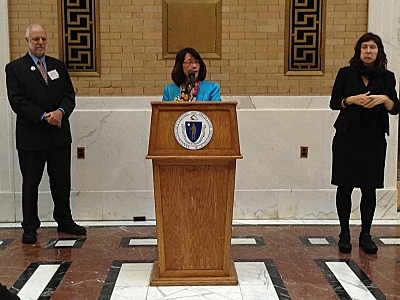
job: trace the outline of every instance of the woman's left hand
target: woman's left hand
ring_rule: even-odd
[[[361,105],[365,108],[372,108],[380,104],[384,104],[386,109],[389,110],[391,110],[392,109],[394,104],[387,95],[368,95],[364,100],[363,104]]]

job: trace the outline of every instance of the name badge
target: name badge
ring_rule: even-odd
[[[59,75],[57,71],[56,70],[56,69],[49,71],[48,74],[51,80],[54,80],[59,78]]]

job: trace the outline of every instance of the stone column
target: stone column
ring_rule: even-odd
[[[3,42],[0,45],[0,121],[0,151],[1,155],[0,164],[0,197],[2,209],[0,211],[0,222],[15,222],[16,220],[15,186],[14,173],[14,159],[15,155],[14,138],[14,133],[13,114],[8,102],[5,81],[5,66],[10,60],[9,36],[8,19],[8,1],[0,1],[0,34],[3,38]]]

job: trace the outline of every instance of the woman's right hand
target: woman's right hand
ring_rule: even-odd
[[[369,90],[367,93],[363,94],[361,94],[353,96],[347,97],[346,101],[347,105],[355,104],[356,105],[363,106],[370,102],[369,96],[370,94]]]

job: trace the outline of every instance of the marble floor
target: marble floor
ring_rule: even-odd
[[[355,220],[351,227],[353,250],[350,254],[339,254],[337,246],[338,225],[336,221],[313,222],[301,221],[233,222],[231,257],[235,264],[239,282],[238,286],[197,286],[149,287],[149,278],[153,262],[157,257],[155,222],[77,222],[88,227],[87,236],[80,237],[58,234],[54,223],[44,222],[38,232],[38,242],[31,245],[21,244],[22,229],[18,223],[0,223],[0,282],[22,299],[82,300],[101,299],[159,299],[180,300],[201,299],[210,300],[313,299],[400,299],[400,220],[375,222],[372,231],[373,237],[380,249],[376,255],[365,254],[358,246],[359,224]]]

